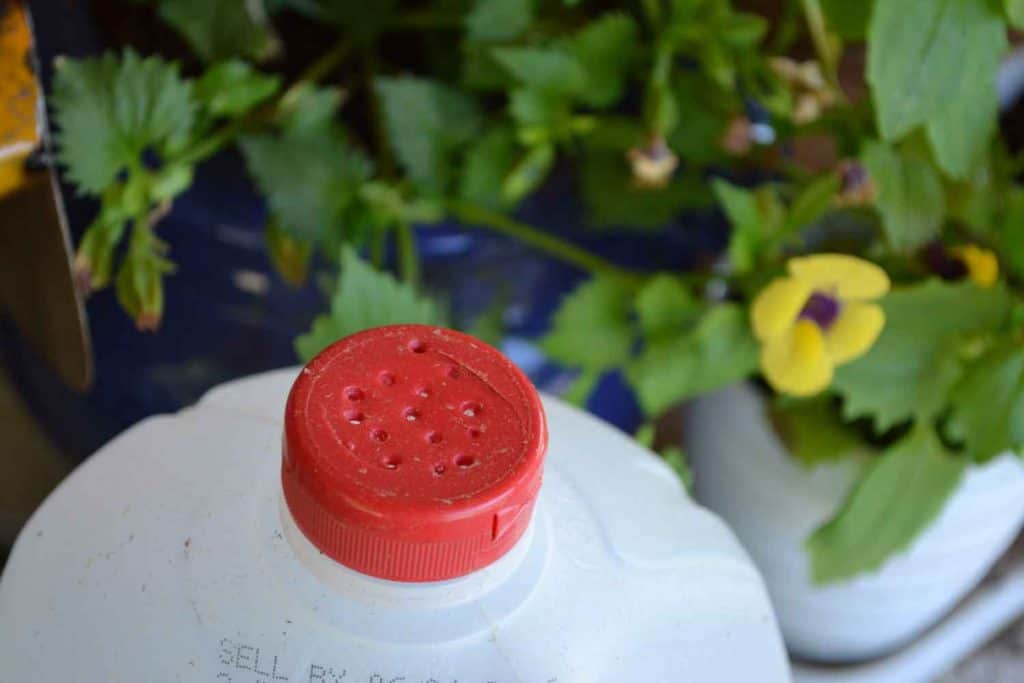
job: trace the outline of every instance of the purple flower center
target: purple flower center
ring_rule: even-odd
[[[798,318],[810,320],[816,324],[823,330],[829,329],[834,323],[840,312],[841,306],[838,299],[825,293],[815,291],[811,295],[800,313]]]

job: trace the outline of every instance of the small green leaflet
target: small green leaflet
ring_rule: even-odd
[[[628,360],[634,337],[630,321],[631,292],[622,282],[612,277],[598,275],[585,282],[565,298],[553,318],[551,329],[541,342],[541,346],[551,358],[566,365],[591,370],[604,370],[621,364]]]
[[[1024,350],[1017,341],[999,345],[969,367],[963,379],[952,392],[953,419],[958,431],[964,438],[968,456],[975,461],[985,461],[1008,450],[1020,451],[1024,444]]]
[[[745,310],[737,304],[723,303],[710,308],[691,333],[661,338],[647,343],[640,356],[626,364],[626,375],[637,395],[645,415],[657,415],[681,400],[746,378],[757,369],[758,347],[751,334]]]
[[[722,179],[715,179],[712,184],[714,192],[732,227],[728,250],[731,264],[737,273],[745,273],[752,269],[784,227],[785,211],[774,188],[766,185],[755,190],[749,190],[733,185]]]
[[[277,134],[250,135],[241,139],[240,144],[250,171],[281,227],[304,241],[319,243],[330,233],[342,228],[341,219],[354,201],[362,184],[370,178],[371,165],[364,155],[349,145],[339,125],[325,118],[314,128],[288,128]]]
[[[268,57],[277,50],[277,41],[271,31],[261,0],[159,0],[160,13],[163,19],[173,26],[188,42],[194,51],[206,62],[238,56],[258,60]]]
[[[419,78],[405,76],[396,78],[380,77],[375,80],[376,93],[380,98],[391,145],[395,154],[415,184],[428,193],[441,195],[445,193],[456,175],[454,156],[460,147],[474,139],[482,121],[474,99],[441,83]]]
[[[1024,28],[1024,0],[1003,0],[1004,9],[1006,17],[1011,26],[1016,29]]]
[[[273,96],[280,89],[281,81],[280,76],[261,73],[242,60],[229,60],[212,65],[195,84],[195,97],[214,116],[235,116],[245,113]]]
[[[892,556],[907,549],[915,538],[935,519],[960,481],[967,461],[949,456],[931,429],[919,425],[914,431],[869,463],[851,492],[833,519],[814,532],[807,542],[814,580],[818,583],[834,582],[877,569]]]
[[[658,337],[672,335],[689,328],[698,320],[702,311],[702,306],[678,278],[668,274],[659,274],[650,279],[636,297],[635,306],[641,331],[645,339],[653,339]]]
[[[790,206],[783,231],[788,234],[793,234],[812,225],[832,207],[840,187],[840,179],[837,173],[827,172],[809,183],[798,193]]]
[[[894,291],[881,301],[886,317],[885,326],[878,340],[866,355],[837,369],[833,387],[844,399],[844,416],[849,420],[861,417],[872,418],[879,433],[912,418],[926,420],[936,417],[947,404],[950,390],[962,376],[963,368],[959,347],[969,334],[997,329],[1006,321],[1010,308],[1009,298],[1003,288],[982,289],[969,282],[949,284],[935,279]]]
[[[853,455],[864,449],[864,442],[855,429],[841,419],[838,407],[833,404],[834,398],[820,397],[803,400],[795,400],[784,397],[777,397],[769,409],[773,424],[791,454],[804,465],[810,467],[823,462]]]
[[[929,162],[915,154],[899,152],[882,142],[869,141],[863,149],[861,158],[875,185],[877,193],[876,205],[881,216],[884,231],[891,246],[898,250],[912,250],[937,237],[944,210],[944,195],[941,178]]]
[[[515,46],[495,48],[492,53],[497,62],[518,80],[529,88],[538,92],[556,95],[575,96],[581,93],[586,84],[586,74],[578,59],[570,53],[558,47]]]
[[[180,77],[177,65],[168,63],[157,57],[141,58],[131,50],[126,50],[120,58],[112,53],[80,60],[62,59],[58,61],[51,100],[60,131],[57,135],[61,162],[67,167],[67,176],[82,193],[98,195],[114,181],[120,171],[139,167],[141,153],[149,147],[165,160],[182,151],[191,140],[196,108],[192,96],[192,85]]]
[[[528,28],[532,18],[534,0],[475,0],[473,6],[465,20],[468,40],[476,42],[492,42],[510,40],[518,37]]]
[[[973,79],[991,79],[992,73],[976,73],[970,68],[994,63],[990,53],[1003,51],[1005,43],[995,32],[999,18],[989,0],[875,0],[869,26],[867,79],[872,89],[880,132],[886,140],[900,139],[919,125],[927,123],[949,103],[966,96],[965,87]]]
[[[365,329],[391,324],[414,323],[446,325],[445,316],[432,300],[418,295],[410,285],[396,281],[390,274],[377,271],[358,257],[351,247],[344,247],[341,254],[341,274],[332,300],[330,314],[316,317],[310,331],[296,339],[295,346],[301,361],[307,362],[328,345],[341,338]]]

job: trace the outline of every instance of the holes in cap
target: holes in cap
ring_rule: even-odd
[[[364,421],[365,417],[361,411],[355,410],[346,410],[344,413],[344,418],[351,424],[356,425],[360,424]]]
[[[449,365],[446,371],[447,376],[452,379],[459,379],[461,376],[461,372],[459,368],[454,365]]]
[[[455,465],[461,469],[467,469],[473,467],[477,461],[472,455],[460,454],[455,456],[453,461]]]
[[[431,431],[426,434],[426,442],[433,444],[437,444],[441,442],[443,438],[440,432],[435,431]]]
[[[407,347],[410,351],[417,354],[423,354],[426,350],[426,344],[421,340],[417,339],[413,339],[408,342]]]
[[[393,454],[382,456],[380,463],[383,468],[391,470],[396,470],[402,462],[401,457]]]
[[[441,476],[445,473],[446,469],[446,465],[442,463],[438,463],[433,466],[433,472],[435,476]]]
[[[358,387],[347,387],[344,392],[346,398],[350,401],[356,402],[363,400],[365,396],[364,392]]]
[[[471,439],[475,439],[479,438],[482,434],[481,430],[475,427],[472,427],[467,430],[467,434]]]
[[[430,390],[428,386],[421,385],[415,389],[415,395],[421,398],[428,398],[430,395]]]
[[[406,407],[403,412],[403,416],[406,420],[411,422],[417,420],[421,415],[420,411],[413,407]]]
[[[387,371],[383,371],[378,374],[378,382],[382,385],[386,386],[390,386],[394,385],[396,380],[394,374]]]
[[[389,436],[385,430],[379,429],[373,429],[370,433],[370,437],[374,440],[380,442],[386,442]]]
[[[466,401],[461,404],[460,411],[464,416],[472,418],[474,417],[478,417],[482,409],[479,403],[471,401]]]

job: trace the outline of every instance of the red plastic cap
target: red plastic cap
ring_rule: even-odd
[[[511,549],[527,528],[541,480],[548,433],[539,396],[527,378],[501,353],[473,337],[451,330],[421,325],[398,325],[367,330],[338,341],[311,360],[294,383],[286,407],[282,475],[285,500],[298,528],[325,554],[348,567],[368,575],[398,581],[414,582],[452,579],[488,565]]]

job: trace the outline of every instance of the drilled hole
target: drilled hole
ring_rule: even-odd
[[[423,398],[428,398],[430,395],[430,389],[425,386],[420,386],[416,388],[415,393],[418,397]]]
[[[421,416],[420,411],[415,408],[410,407],[403,410],[403,415],[407,421],[415,421]]]
[[[477,417],[481,411],[481,406],[477,403],[470,401],[462,403],[460,409],[463,415],[467,417]]]
[[[458,367],[454,366],[449,366],[446,373],[449,378],[453,379],[457,379],[461,376],[461,372]]]
[[[378,382],[382,385],[386,386],[390,386],[395,384],[395,377],[393,373],[386,371],[384,371],[378,374]]]
[[[364,421],[365,417],[361,411],[355,410],[346,410],[344,413],[344,418],[351,424],[356,425],[360,424]]]
[[[472,455],[460,454],[454,458],[454,464],[460,468],[467,469],[476,464],[476,460]]]
[[[446,466],[442,463],[434,464],[433,471],[435,475],[440,476],[444,474],[446,470]]]
[[[380,442],[386,442],[389,436],[387,432],[381,429],[375,429],[370,432],[370,437],[374,440]]]
[[[385,469],[394,470],[398,468],[402,461],[400,457],[396,455],[388,455],[383,457],[382,456],[380,463]]]
[[[357,387],[349,387],[345,389],[345,395],[348,400],[354,402],[363,400],[365,396],[363,391]]]
[[[472,439],[478,439],[481,435],[481,430],[475,428],[471,428],[467,430],[468,436]]]
[[[433,444],[439,444],[442,440],[442,435],[438,432],[432,431],[427,433],[426,438],[427,442]]]
[[[418,339],[414,339],[408,342],[408,348],[411,352],[419,354],[426,352],[426,344],[422,341]]]

